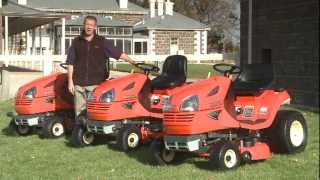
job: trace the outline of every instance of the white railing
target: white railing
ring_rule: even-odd
[[[55,70],[54,67],[54,62],[65,62],[66,56],[56,55],[0,55],[0,62],[3,62],[4,65],[8,66],[10,65],[28,69],[36,70],[41,71],[46,75],[49,74]]]
[[[18,66],[19,67],[36,70],[42,71],[46,75],[56,70],[56,69],[55,65],[66,61],[66,56],[60,55],[0,55],[0,62],[2,62],[6,65]],[[202,54],[198,55],[185,55],[187,58],[189,62],[194,63],[210,62],[219,61],[223,60],[223,55],[221,54]],[[131,58],[136,61],[143,62],[147,62],[151,63],[158,62],[163,62],[166,58],[169,55],[130,55]],[[114,59],[111,59],[111,62],[115,63],[117,62],[121,63],[121,61],[118,61]]]

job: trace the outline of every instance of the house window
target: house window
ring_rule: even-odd
[[[124,52],[128,53],[126,54],[131,54],[131,40],[124,40]]]
[[[64,52],[68,52],[68,50],[70,46],[70,41],[72,40],[68,39],[65,39],[65,49],[66,51]]]
[[[115,33],[115,32],[114,28],[107,28],[107,34],[110,35],[114,35]]]
[[[111,20],[114,18],[111,16],[107,16],[109,15],[105,16],[106,19]]]
[[[272,50],[270,49],[262,49],[262,54],[261,59],[262,57],[261,61],[262,63],[267,64],[271,64],[272,62]]]
[[[65,39],[65,52],[69,52],[68,51],[72,43],[73,39],[72,37],[69,37]]]
[[[116,35],[123,35],[123,28],[116,28]]]
[[[80,27],[71,27],[71,35],[80,35]]]
[[[131,35],[132,33],[131,28],[124,28],[124,35]]]
[[[123,40],[121,39],[116,39],[116,48],[117,48],[121,51],[123,51]]]
[[[99,30],[99,35],[106,35],[107,33],[107,28],[105,27],[100,27]]]
[[[111,44],[115,46],[115,40],[113,39],[107,39],[109,40]]]
[[[134,45],[134,50],[135,54],[147,54],[147,42],[135,42]]]
[[[178,45],[178,38],[171,38],[170,44],[173,45]]]

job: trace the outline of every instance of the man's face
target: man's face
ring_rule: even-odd
[[[84,31],[86,36],[90,36],[93,35],[96,30],[97,26],[95,21],[91,19],[86,19],[84,25]]]

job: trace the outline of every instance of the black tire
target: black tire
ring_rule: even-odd
[[[64,125],[62,121],[55,117],[51,118],[49,118],[44,121],[42,127],[42,135],[47,138],[57,138],[63,136],[65,133],[65,129]]]
[[[117,144],[120,149],[126,152],[131,151],[138,148],[141,142],[141,137],[142,137],[140,129],[136,126],[132,125],[133,126],[125,126],[120,129],[117,135]]]
[[[15,135],[26,136],[31,134],[33,130],[33,127],[32,126],[22,125],[16,125],[13,119],[10,122],[9,126],[9,130],[12,135]]]
[[[17,126],[14,121],[13,119],[12,119],[9,124],[8,127],[8,131],[9,135],[16,136],[18,136],[19,135],[17,131]]]
[[[73,128],[71,138],[71,142],[74,147],[82,147],[87,146],[93,143],[95,139],[95,138],[94,134],[90,133],[85,127],[80,125],[77,125]]]
[[[235,169],[240,165],[241,161],[240,153],[237,147],[234,143],[230,142],[225,142],[221,141],[213,145],[213,146],[210,153],[210,162],[213,167],[224,170],[228,170]]]
[[[155,139],[151,142],[150,149],[151,153],[155,160],[158,165],[162,166],[170,164],[176,162],[176,152],[165,149],[165,147],[164,143],[162,139]]]
[[[301,113],[297,111],[287,110],[280,110],[277,114],[273,125],[267,130],[267,134],[270,145],[273,152],[292,154],[300,152],[304,150],[307,144],[308,133],[306,121]]]

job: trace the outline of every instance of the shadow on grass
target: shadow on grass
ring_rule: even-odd
[[[208,159],[203,158],[201,161],[197,161],[193,163],[194,165],[200,169],[209,171],[214,172],[232,172],[232,171],[237,169],[238,168],[231,170],[223,170],[216,167],[211,163],[210,164],[210,160]],[[261,163],[265,162],[265,160],[258,160],[254,161],[244,162],[243,161],[240,163],[240,167],[246,166],[257,165]]]
[[[92,144],[88,145],[89,146],[96,146],[105,145],[105,144],[113,139],[113,137],[102,135],[95,135],[95,138]],[[72,137],[70,132],[69,134],[65,136],[65,141],[66,139],[65,144],[66,146],[72,148],[84,148],[87,146],[79,147],[75,147],[72,143]]]
[[[150,147],[150,143],[141,145],[136,149],[132,150],[128,152],[124,152],[127,156],[134,159],[138,162],[144,165],[153,166],[160,166],[157,162],[151,151]],[[184,163],[188,163],[188,161],[185,161],[189,158],[193,156],[187,153],[182,153],[180,152],[177,156],[175,160],[171,163],[166,166],[178,166]],[[107,147],[112,150],[117,151],[122,151],[118,146],[116,142],[113,142],[111,141],[107,143]]]
[[[3,135],[8,136],[17,136],[17,133],[8,126],[4,128],[1,130],[1,131]]]
[[[151,153],[149,149],[149,144],[143,144],[145,145],[140,145],[137,149],[131,150],[127,152],[124,152],[127,156],[134,159],[140,163],[146,165],[150,165],[155,166],[157,165],[155,161],[154,161]],[[107,144],[107,148],[114,151],[119,151],[123,152],[123,150],[120,148],[116,142],[117,141],[109,141]]]

